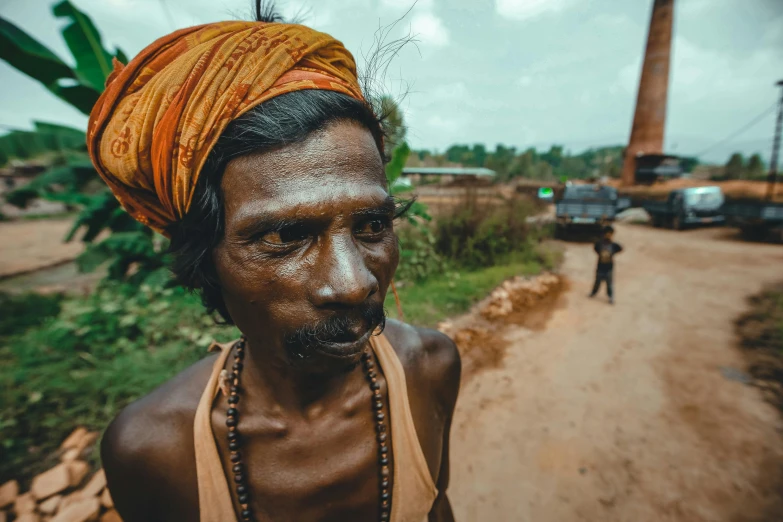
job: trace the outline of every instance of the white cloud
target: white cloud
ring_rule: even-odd
[[[559,13],[564,10],[571,2],[571,0],[496,0],[496,10],[499,15],[505,18],[526,21],[543,15]]]
[[[532,76],[528,75],[523,75],[517,80],[517,84],[520,86],[525,87],[529,86],[533,83],[533,79]]]
[[[411,23],[411,32],[417,39],[423,43],[438,46],[446,46],[449,42],[449,35],[448,31],[440,18],[433,14],[428,12],[415,14]]]

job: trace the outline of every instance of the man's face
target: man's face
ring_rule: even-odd
[[[320,366],[356,362],[370,333],[383,319],[383,301],[398,262],[397,240],[392,227],[394,204],[386,190],[384,167],[371,133],[355,122],[338,121],[311,135],[303,142],[233,160],[226,168],[222,182],[225,213],[225,234],[213,255],[227,308],[239,329],[253,341],[258,342],[286,363]]]
[[[611,241],[613,237],[613,233],[609,231],[608,231],[604,233],[604,239],[607,241]]]

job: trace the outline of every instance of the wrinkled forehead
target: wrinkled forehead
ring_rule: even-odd
[[[287,206],[294,208],[336,205],[344,200],[379,199],[383,200],[386,196],[386,183],[382,158],[371,133],[359,123],[341,120],[309,135],[304,141],[284,146],[274,150],[251,154],[231,161],[225,169],[221,185],[227,219],[249,207],[267,206],[282,210]]]

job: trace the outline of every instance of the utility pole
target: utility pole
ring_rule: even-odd
[[[778,154],[781,140],[781,129],[783,126],[783,80],[779,80],[776,85],[781,88],[780,99],[778,105],[778,111],[773,142],[772,152],[770,162],[770,168],[768,176],[768,182],[767,199],[772,200],[774,196],[777,177]]]

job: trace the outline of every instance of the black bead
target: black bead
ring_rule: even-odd
[[[389,500],[390,496],[391,495],[387,492],[381,494],[381,499],[382,501],[387,500]]]
[[[388,453],[388,446],[385,444],[381,444],[379,448],[379,453]]]
[[[241,515],[244,520],[250,520],[250,518],[252,515],[251,511],[248,509],[241,512]]]
[[[375,401],[377,402],[374,402],[373,407],[375,410],[381,410],[383,407],[383,403],[379,401]]]
[[[245,479],[244,475],[241,473],[239,473],[235,475],[234,478],[235,483],[240,484],[244,483]]]
[[[227,416],[231,417],[235,417],[238,416],[238,411],[236,408],[232,407],[227,410]]]
[[[240,444],[236,441],[233,441],[229,442],[229,449],[232,451],[236,451],[240,448]]]
[[[235,464],[232,469],[234,473],[238,473],[241,472],[243,467],[242,464]]]
[[[375,378],[377,376],[376,372],[371,370],[371,371],[368,372],[368,377],[371,378]]]
[[[230,441],[234,441],[238,440],[239,436],[239,433],[236,431],[229,431],[228,434],[228,440]]]
[[[238,499],[240,504],[247,504],[249,500],[249,496],[246,494],[242,495],[239,495]]]
[[[381,465],[388,465],[389,463],[389,462],[388,458],[385,457],[381,458],[380,461],[379,461]]]
[[[385,442],[387,439],[387,435],[384,433],[380,433],[377,437],[378,442]]]
[[[375,390],[379,390],[380,388],[380,384],[377,382],[375,382],[370,384],[371,389]]]
[[[228,398],[228,402],[231,404],[235,404],[239,402],[239,398],[237,395],[233,395]]]
[[[230,459],[232,463],[236,463],[241,461],[241,454],[237,453],[230,455]]]
[[[370,356],[369,352],[366,351],[362,353],[361,360],[364,361],[368,360],[370,357]]]
[[[226,419],[226,425],[229,427],[235,427],[237,424],[237,419],[232,417],[230,417]]]
[[[386,432],[386,425],[383,423],[379,423],[376,425],[376,429],[379,433]]]
[[[389,521],[390,519],[389,512],[387,511],[382,511],[380,516],[380,520],[383,522]]]
[[[390,484],[390,482],[388,478],[384,478],[381,482],[381,487],[384,488],[388,488],[388,487]]]
[[[235,394],[239,391],[239,387],[234,385],[233,384],[230,388],[230,392],[233,394]]]
[[[239,495],[243,495],[247,494],[247,489],[245,485],[238,485],[236,488],[237,494]]]
[[[379,420],[379,422],[384,420],[385,416],[383,413],[383,412],[377,412],[375,416],[375,417],[378,422]]]
[[[232,369],[236,372],[238,372],[242,370],[243,366],[244,365],[240,362],[233,364]]]
[[[364,362],[364,364],[365,370],[369,370],[373,368],[374,367],[374,363],[370,360],[368,360]]]

